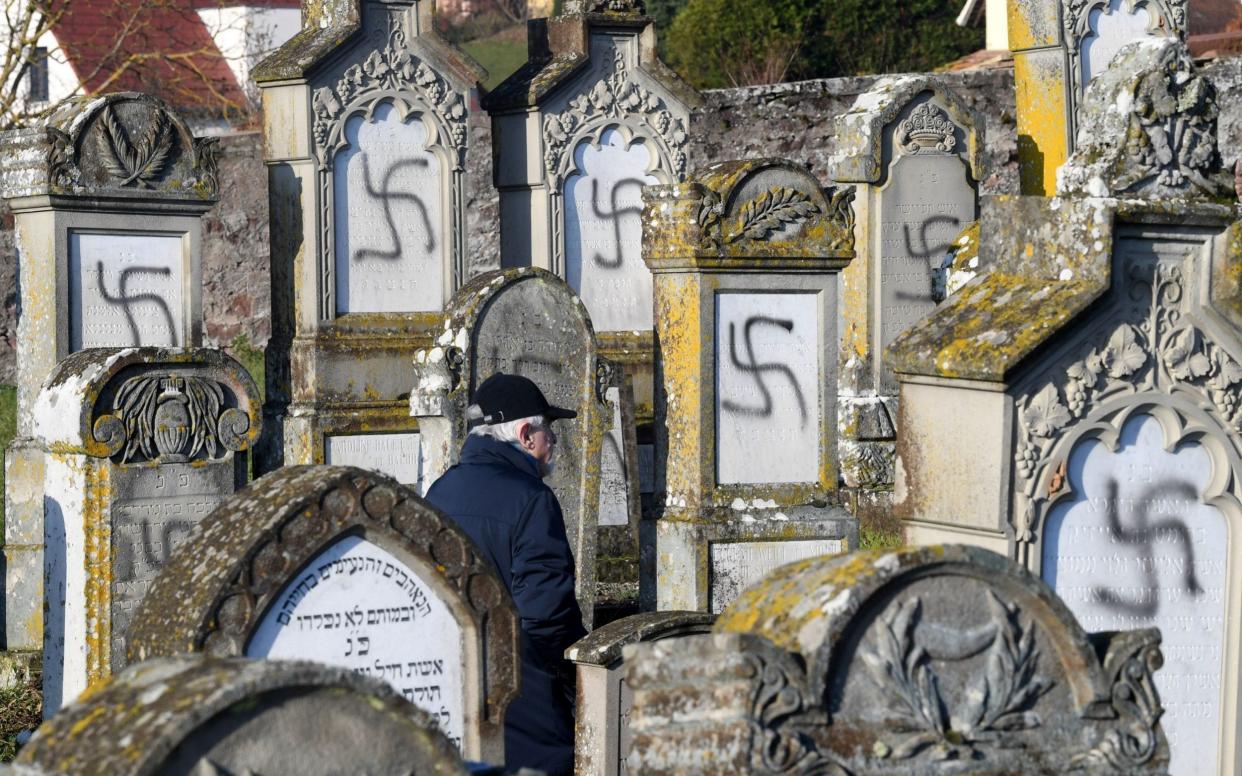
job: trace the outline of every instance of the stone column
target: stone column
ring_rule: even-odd
[[[661,390],[657,397],[657,416],[665,418],[657,442],[657,498],[664,501],[663,515],[656,522],[656,608],[717,611],[775,565],[809,555],[848,551],[856,547],[857,521],[836,505],[838,476],[836,426],[838,272],[854,257],[852,189],[825,191],[812,176],[792,163],[770,160],[719,163],[693,174],[686,184],[651,187],[644,192],[644,259],[655,274],[657,363]]]
[[[69,101],[39,126],[7,133],[0,163],[0,191],[14,211],[20,297],[17,350],[17,437],[6,452],[5,565],[5,648],[12,650],[38,650],[43,639],[43,452],[32,441],[34,403],[46,378],[60,360],[84,348],[145,346],[192,347],[202,343],[202,317],[200,268],[201,216],[216,201],[216,140],[194,138],[183,121],[160,101],[145,95],[127,93]]]

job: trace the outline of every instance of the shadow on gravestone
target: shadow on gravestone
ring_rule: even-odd
[[[374,676],[432,715],[451,741],[470,759],[502,761],[504,712],[517,692],[518,621],[502,582],[466,536],[411,490],[382,475],[350,467],[302,466],[285,468],[264,477],[225,502],[207,518],[157,578],[134,619],[128,653],[133,661],[197,651],[219,656],[315,660]]]
[[[118,776],[225,776],[291,774],[318,776],[347,773],[401,775],[467,773],[451,742],[437,729],[433,719],[383,683],[346,670],[303,661],[257,661],[183,656],[149,661],[132,666],[85,699],[68,707],[44,723],[19,756],[17,766],[38,767],[46,774]]]
[[[643,774],[812,773],[822,776],[957,774],[1165,774],[1169,756],[1153,674],[1162,666],[1159,631],[1152,629],[1087,635],[1051,589],[1017,564],[979,547],[947,545],[809,559],[783,567],[747,591],[718,618],[712,634],[626,648],[627,678],[634,692],[632,769]]]

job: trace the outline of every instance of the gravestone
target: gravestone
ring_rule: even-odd
[[[1242,590],[1230,582],[1239,571],[1233,528],[1242,518],[1242,442],[1236,397],[1242,381],[1242,254],[1231,177],[1222,173],[1216,145],[1216,103],[1212,87],[1195,71],[1184,46],[1171,38],[1130,43],[1089,87],[1083,106],[1083,141],[1061,174],[1058,200],[1028,197],[999,200],[984,213],[980,250],[984,272],[926,321],[919,331],[905,334],[889,352],[903,383],[896,499],[911,542],[959,540],[996,548],[1041,574],[1085,624],[1096,630],[1158,626],[1167,643],[1166,668],[1155,681],[1166,706],[1163,722],[1172,747],[1171,773],[1236,773],[1242,764],[1235,734],[1242,692],[1234,662],[1242,646],[1242,619],[1232,614]]]
[[[266,475],[221,504],[189,539],[152,585],[133,621],[129,649],[131,661],[195,652],[218,656],[314,660],[382,680],[397,693],[427,712],[438,727],[468,759],[503,760],[503,714],[517,691],[518,622],[502,582],[464,534],[407,487],[379,474],[352,467],[294,466]]]
[[[90,695],[47,720],[19,753],[17,766],[48,774],[128,776],[295,773],[316,776],[345,773],[401,774],[466,774],[467,770],[448,739],[436,729],[433,719],[381,682],[345,670],[303,661],[258,661],[182,656],[144,662],[130,667]]]
[[[288,464],[334,463],[372,467],[411,485],[418,484],[418,427],[406,410],[413,352],[429,344],[445,301],[475,273],[496,267],[496,248],[485,236],[467,244],[466,234],[493,234],[481,222],[491,190],[491,132],[478,110],[478,84],[485,71],[435,32],[433,0],[329,0],[304,4],[303,29],[256,68],[254,76],[263,92],[272,251],[272,336],[266,348],[266,419],[271,432],[260,455],[262,471]]]
[[[631,773],[626,763],[632,738],[630,719],[633,695],[626,681],[622,650],[628,645],[709,632],[716,616],[699,612],[666,612],[642,612],[601,626],[566,651],[565,657],[577,665],[577,706],[575,716],[575,773],[579,776],[615,776]]]
[[[215,349],[88,349],[69,356],[57,365],[34,406],[34,439],[43,451],[43,534],[46,588],[43,675],[44,715],[50,715],[93,683],[122,668],[130,620],[160,569],[213,508],[247,481],[248,451],[260,432],[258,389],[241,365]]]
[[[557,446],[554,472],[547,479],[560,504],[576,565],[576,594],[589,626],[595,598],[595,565],[600,487],[601,446],[612,413],[605,396],[614,371],[597,353],[593,328],[584,305],[563,281],[541,268],[520,268],[484,273],[457,292],[446,311],[444,329],[434,347],[416,354],[414,387],[410,392],[410,411],[419,421],[426,453],[425,481],[432,483],[456,460],[467,437],[466,410],[478,385],[497,372],[522,375],[535,381],[551,404],[577,411],[577,418],[556,421]]]
[[[792,163],[770,160],[720,163],[696,172],[687,183],[645,189],[644,258],[656,277],[656,335],[660,345],[658,410],[665,420],[657,439],[656,499],[665,506],[656,524],[656,608],[720,612],[739,590],[788,559],[856,549],[857,522],[837,505],[837,273],[854,257],[851,189],[824,190],[812,176]]]
[[[631,771],[644,774],[809,773],[842,776],[955,773],[1046,776],[1065,773],[1155,775],[1168,773],[1170,750],[1162,729],[1160,696],[1152,686],[1161,665],[1161,633],[1153,629],[1087,634],[1050,588],[1017,564],[980,548],[950,545],[805,560],[780,568],[732,604],[717,620],[712,633],[626,647],[627,680],[633,689]]]
[[[33,442],[34,402],[57,362],[86,347],[196,347],[202,339],[200,263],[201,217],[215,202],[217,193],[216,138],[194,138],[183,120],[155,97],[124,92],[99,98],[74,98],[64,103],[37,126],[5,133],[0,158],[0,194],[12,209],[18,258],[18,330],[16,340],[16,437],[6,454],[5,560],[5,645],[12,650],[39,650],[43,639],[43,451]]]
[[[923,75],[884,78],[836,120],[837,150],[829,165],[833,182],[857,184],[856,257],[843,271],[842,344],[839,418],[842,477],[849,488],[892,489],[897,381],[881,355],[900,332],[916,324],[945,297],[939,264],[963,228],[978,219],[977,183],[982,177],[983,120],[937,80]]]
[[[1020,182],[1023,195],[1051,195],[1056,189],[1056,172],[1075,151],[1076,139],[1082,133],[1082,103],[1091,80],[1104,71],[1124,44],[1142,38],[1172,37],[1184,41],[1188,32],[1187,0],[1062,0],[1042,3],[1007,1],[1009,12],[1009,47],[1014,59]]]
[[[621,370],[612,369],[612,384],[604,391],[609,424],[601,439],[600,457],[596,573],[598,597],[595,608],[607,607],[619,611],[633,611],[638,597],[639,529],[642,511],[632,383]]]

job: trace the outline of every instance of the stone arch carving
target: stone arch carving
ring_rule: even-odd
[[[448,189],[441,194],[448,206],[446,229],[447,259],[444,272],[451,277],[451,288],[458,288],[464,280],[464,164],[468,140],[466,96],[457,92],[432,67],[409,52],[406,32],[400,19],[391,20],[387,46],[373,51],[362,63],[349,66],[334,86],[323,86],[315,91],[313,132],[321,198],[319,271],[321,279],[320,317],[326,321],[336,317],[335,254],[336,250],[333,160],[338,152],[349,145],[345,132],[348,121],[358,116],[369,122],[380,105],[391,104],[403,124],[418,116],[428,131],[427,148],[438,157],[443,167],[441,185]]]

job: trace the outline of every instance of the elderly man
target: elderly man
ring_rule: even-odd
[[[558,418],[574,418],[577,413],[550,405],[534,382],[524,377],[497,373],[479,385],[466,417],[473,423],[458,464],[449,469],[430,489],[426,499],[449,516],[468,534],[497,569],[511,595],[521,621],[521,692],[505,713],[506,766],[513,770],[525,766],[543,770],[550,776],[569,775],[573,769],[573,673],[563,656],[564,650],[586,634],[575,595],[575,568],[560,507],[552,490],[541,480],[552,471],[556,437],[550,426]]]

